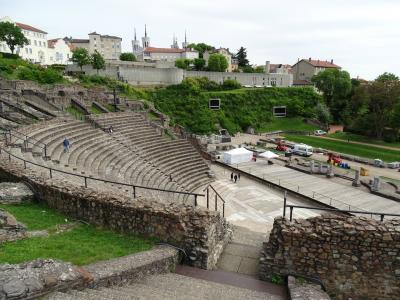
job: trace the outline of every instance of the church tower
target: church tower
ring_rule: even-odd
[[[137,41],[136,28],[134,28],[134,40],[132,42],[132,48],[133,52],[136,56],[141,53],[143,49],[140,45],[140,43],[138,39]]]
[[[180,48],[179,47],[178,43],[177,38],[174,33],[173,38],[173,42],[171,46],[171,48],[176,49]]]
[[[146,36],[142,37],[142,45],[144,49],[148,47],[150,47],[150,39],[147,35],[147,28],[145,23],[145,35]]]
[[[185,31],[185,35],[184,42],[182,44],[182,48],[185,49],[188,47],[189,43],[187,41],[186,29]]]

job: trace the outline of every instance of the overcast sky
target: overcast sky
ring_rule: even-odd
[[[400,75],[400,0],[274,0],[249,0],[245,1],[227,0],[140,0],[71,0],[67,1],[27,0],[0,0],[0,16],[8,16],[15,21],[28,24],[48,32],[48,38],[70,36],[77,38],[87,38],[87,34],[93,31],[103,34],[122,36],[122,51],[131,51],[131,41],[133,37],[133,27],[137,28],[138,38],[144,35],[144,24],[147,24],[152,47],[170,47],[174,32],[177,36],[179,44],[183,41],[185,28],[190,42],[205,42],[212,45],[226,47],[234,52],[241,46],[247,48],[249,58],[252,64],[263,64],[267,59],[273,63],[283,63],[294,64],[298,58],[313,58],[323,60],[333,60],[354,77],[359,76],[366,79],[372,79],[386,71]]]

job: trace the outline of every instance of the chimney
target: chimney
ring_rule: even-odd
[[[331,59],[331,64],[333,64],[333,59]]]
[[[270,73],[270,61],[266,61],[265,66],[265,73],[268,73],[266,74]]]
[[[309,62],[311,62],[311,57],[309,57]]]

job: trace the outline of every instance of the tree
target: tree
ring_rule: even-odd
[[[206,62],[205,61],[203,58],[195,58],[193,61],[194,66],[195,70],[199,71],[203,70]]]
[[[245,73],[254,73],[255,71],[252,66],[248,65],[241,68],[241,70]]]
[[[134,61],[132,62],[136,61],[136,58],[134,54],[129,52],[125,52],[127,53],[121,53],[119,59],[122,61]]]
[[[192,60],[184,58],[178,58],[180,59],[176,59],[175,64],[176,67],[182,69],[187,70],[192,63]]]
[[[247,58],[247,53],[246,48],[242,47],[240,47],[240,48],[235,56],[235,57],[238,61],[238,66],[240,67],[244,67],[249,65],[249,60]]]
[[[90,58],[89,54],[87,50],[83,48],[76,48],[73,52],[72,56],[72,60],[75,64],[76,63],[80,68],[82,72],[82,66],[90,64]]]
[[[221,72],[225,72],[228,66],[228,63],[226,58],[222,54],[214,53],[214,54],[209,55],[208,66],[209,71]]]
[[[375,80],[374,82],[367,86],[367,90],[369,98],[369,115],[370,125],[373,128],[375,136],[380,140],[383,136],[384,128],[390,124],[395,106],[400,100],[400,81],[385,81]]]
[[[0,22],[0,41],[4,41],[7,45],[11,51],[12,54],[14,54],[15,48],[17,46],[21,47],[21,48],[29,44],[29,42],[22,32],[21,28],[20,28],[14,24],[9,22]]]
[[[352,83],[348,72],[337,69],[327,69],[321,72],[320,72],[312,77],[312,81],[318,89],[322,92],[328,106],[335,122],[343,122],[347,119],[349,101],[352,88]]]
[[[262,66],[256,66],[258,67],[254,68],[254,72],[257,73],[264,73],[265,71],[264,67]]]
[[[331,122],[331,115],[329,109],[326,105],[325,103],[319,102],[316,107],[316,114],[317,118],[322,124],[327,125]]]
[[[191,43],[186,47],[194,49],[199,52],[199,58],[203,58],[203,55],[206,50],[209,51],[214,49],[216,48],[212,46],[204,43]]]
[[[93,69],[96,69],[98,75],[100,69],[105,69],[105,61],[102,55],[96,50],[94,50],[96,51],[92,54],[90,59]]]
[[[384,73],[380,75],[376,78],[376,81],[382,81],[380,82],[389,81],[399,81],[399,77],[392,73],[384,72],[386,73]]]

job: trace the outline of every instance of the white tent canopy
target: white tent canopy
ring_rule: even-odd
[[[276,158],[280,156],[270,151],[266,151],[258,155],[261,157],[269,159]]]
[[[253,156],[253,152],[248,150],[244,148],[236,148],[229,151],[223,153],[223,161],[228,164],[235,164],[239,163],[248,162],[252,160]]]

